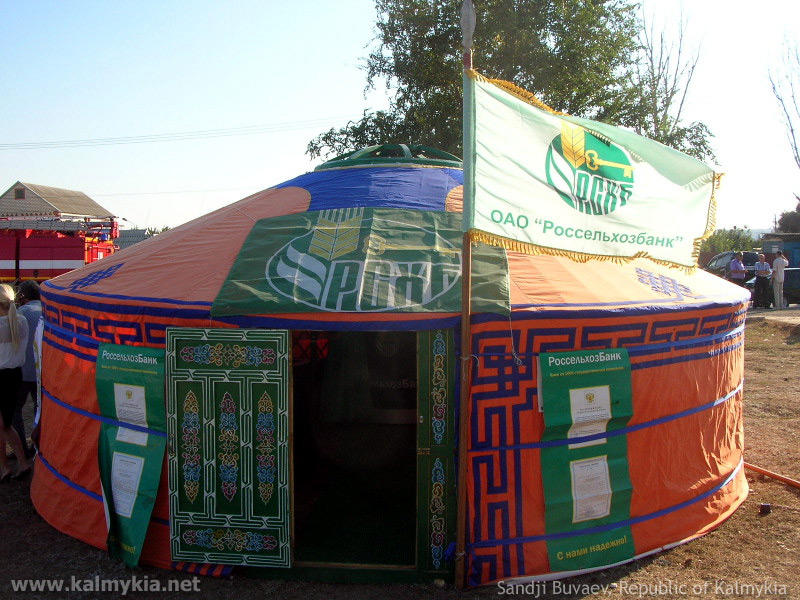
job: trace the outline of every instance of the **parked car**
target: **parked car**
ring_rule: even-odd
[[[784,271],[784,294],[783,305],[786,307],[793,303],[800,303],[800,268],[786,268]],[[750,290],[752,299],[754,293],[756,277],[754,277],[745,282],[745,286]],[[770,294],[770,305],[774,304],[773,299],[774,295]],[[772,290],[770,276],[770,293]]]
[[[737,251],[727,251],[714,256],[702,269],[727,279],[729,275],[729,264]],[[755,270],[755,263],[758,262],[758,253],[751,251],[741,251],[743,255],[742,261],[748,274],[754,274]]]

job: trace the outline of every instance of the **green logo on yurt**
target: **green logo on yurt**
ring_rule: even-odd
[[[548,149],[546,157],[546,174],[548,182],[568,205],[580,212],[596,215],[609,214],[627,203],[632,195],[634,179],[634,169],[629,156],[623,148],[609,141],[604,141],[582,127],[562,120],[560,135],[554,138]]]
[[[380,215],[362,208],[321,211],[316,222],[309,230],[293,238],[267,259],[265,275],[268,286],[276,293],[292,303],[298,303],[323,311],[363,312],[405,310],[429,306],[453,289],[459,281],[461,270],[460,250],[457,238],[449,239],[433,228],[425,228],[426,223],[412,224],[408,215],[401,220],[395,220],[391,211]]]

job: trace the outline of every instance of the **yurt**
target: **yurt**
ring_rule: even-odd
[[[748,495],[742,464],[742,395],[745,291],[708,273],[670,268],[649,261],[576,263],[564,257],[526,255],[473,243],[469,358],[461,359],[462,169],[457,158],[420,146],[395,145],[357,151],[44,284],[41,448],[30,492],[37,512],[54,528],[102,549],[109,539],[98,445],[105,426],[116,426],[118,443],[134,442],[133,433],[163,438],[163,465],[139,561],[166,568],[196,568],[210,573],[234,564],[263,576],[426,580],[438,577],[473,586],[518,579],[562,577],[632,560],[703,535],[727,519]],[[105,348],[140,349],[163,356],[165,367],[155,381],[164,393],[166,422],[161,430],[104,414],[99,373]],[[462,401],[460,373],[470,364],[468,394]]]

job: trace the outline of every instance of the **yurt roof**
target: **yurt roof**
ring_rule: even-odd
[[[463,172],[441,156],[398,162],[396,157],[362,155],[338,157],[314,172],[307,173],[260,192],[55,279],[44,287],[90,297],[211,306],[219,295],[248,238],[251,242],[259,223],[265,238],[270,237],[270,222],[278,217],[343,209],[390,209],[446,215],[450,230],[460,228],[451,215],[462,211]],[[689,273],[641,259],[621,264],[597,261],[580,263],[558,256],[533,256],[507,252],[507,266],[496,274],[506,282],[511,307],[533,310],[584,310],[588,307],[604,308],[657,307],[738,303],[744,301],[746,290],[699,270]],[[451,306],[445,311],[455,315],[461,308]],[[277,311],[258,311],[259,315]]]

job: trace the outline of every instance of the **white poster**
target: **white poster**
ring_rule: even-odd
[[[139,485],[144,465],[144,458],[114,451],[112,459],[111,479],[112,485],[112,497],[114,505],[115,513],[123,517],[130,518],[133,512],[134,505],[138,494]]]
[[[147,426],[145,388],[142,386],[114,383],[114,391],[117,420],[143,427]],[[120,426],[116,435],[116,440],[146,447],[149,434]]]
[[[573,523],[601,518],[610,515],[612,491],[607,456],[605,455],[570,462],[571,485],[573,504]]]
[[[605,432],[611,416],[610,386],[606,385],[593,387],[569,389],[572,424],[566,437],[573,438],[587,436]],[[607,441],[605,437],[597,439],[568,445],[570,449],[603,444]]]

